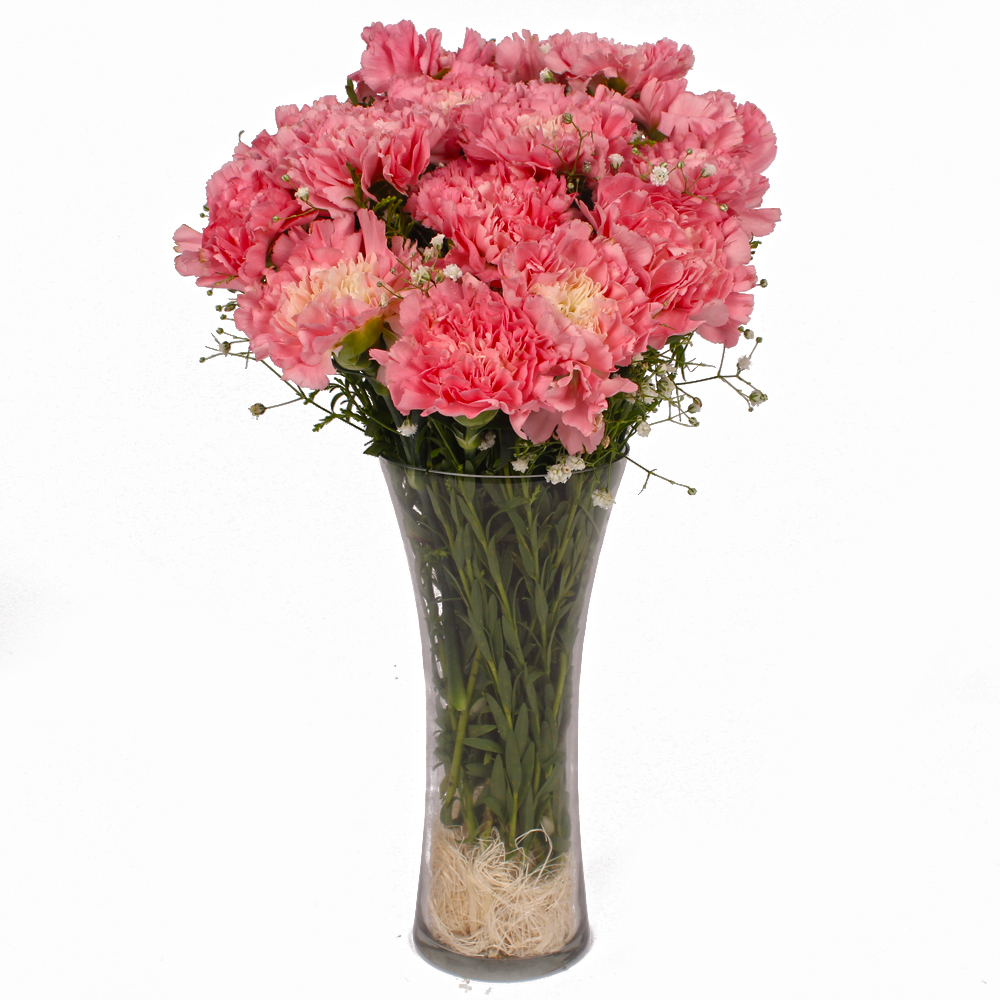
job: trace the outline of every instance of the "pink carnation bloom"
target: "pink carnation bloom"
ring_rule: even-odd
[[[511,424],[520,435],[526,418],[539,407],[539,398],[551,380],[548,371],[556,359],[552,345],[521,311],[477,279],[467,276],[463,282],[445,281],[431,287],[426,294],[414,291],[403,298],[394,327],[400,334],[388,350],[372,350],[370,355],[381,364],[378,379],[388,387],[394,404],[402,414],[419,409],[424,417],[436,412],[446,416],[473,418],[488,410],[499,410],[510,416]]]
[[[337,103],[303,111],[301,119],[278,128],[276,143],[281,149],[280,168],[296,186],[309,188],[311,204],[334,213],[356,211],[353,169],[358,175],[365,194],[371,196],[371,186],[382,179],[404,193],[429,165],[431,147],[441,139],[447,123],[435,120],[421,109],[409,106],[393,110],[383,106],[361,107]]]
[[[393,80],[400,77],[405,78],[423,75],[434,76],[445,67],[446,54],[441,49],[441,31],[432,28],[424,35],[418,34],[412,21],[405,20],[388,26],[376,22],[362,30],[361,36],[367,47],[361,58],[361,69],[351,75],[350,79],[363,82],[375,93],[384,93]]]
[[[499,266],[507,299],[520,304],[539,329],[545,331],[555,345],[561,368],[546,392],[543,407],[525,422],[525,430],[534,440],[547,438],[555,430],[569,452],[594,451],[603,436],[603,416],[608,397],[620,391],[636,391],[636,385],[628,379],[613,376],[615,369],[628,363],[635,353],[644,351],[653,329],[648,300],[619,246],[604,239],[592,240],[591,228],[583,221],[571,221],[540,240],[516,244],[501,256]]]
[[[541,72],[545,67],[544,56],[539,38],[525,29],[519,35],[515,34],[504,39],[497,45],[494,63],[497,70],[509,82],[521,82],[538,79]]]
[[[661,328],[648,338],[648,345],[660,350],[668,337],[695,331],[711,342],[734,346],[741,337],[736,327],[748,321],[754,298],[744,293],[756,283],[748,239],[737,218],[727,218],[720,222],[700,220],[691,213],[677,209],[668,186],[655,187],[634,176],[621,175],[603,180],[597,187],[593,214],[596,230],[619,245],[633,270],[640,275],[643,288],[658,307],[654,318]]]
[[[622,54],[618,76],[626,83],[625,94],[632,96],[652,81],[672,81],[683,77],[694,66],[694,57],[691,48],[686,45],[678,47],[677,43],[669,39],[661,39],[660,41],[627,48]]]
[[[283,263],[279,271],[268,273],[266,282],[242,294],[234,318],[237,328],[246,333],[256,359],[271,358],[282,371],[284,378],[306,389],[324,389],[335,370],[330,357],[345,337],[373,322],[384,321],[393,315],[397,301],[392,293],[405,286],[406,269],[397,258],[406,251],[397,237],[391,252],[386,243],[385,225],[369,211],[358,212],[360,232],[354,232],[353,217],[316,221],[307,233],[302,232],[279,248]]]
[[[629,164],[630,171],[647,177],[656,166],[665,165],[669,172],[664,188],[678,208],[708,223],[736,217],[749,237],[762,236],[771,232],[780,217],[780,210],[759,207],[770,182],[759,172],[773,160],[776,147],[772,127],[753,104],[733,105],[730,93],[713,92],[705,95],[679,95],[661,116],[660,125],[670,131],[669,137],[653,146],[642,148]]]
[[[585,360],[590,367],[609,373],[630,361],[634,354],[644,351],[653,328],[648,299],[621,246],[610,240],[594,237],[590,226],[584,221],[569,221],[538,240],[517,243],[498,259],[505,294],[509,301],[520,302],[536,318],[546,314],[559,332],[559,339],[572,345],[568,354],[575,360]]]
[[[472,162],[501,162],[524,169],[579,172],[596,179],[607,171],[607,156],[613,153],[624,155],[630,151],[629,141],[635,131],[630,101],[604,87],[598,87],[593,97],[581,92],[566,95],[560,85],[533,82],[514,85],[506,95],[493,95],[462,111],[459,119],[468,136],[464,144],[465,155]]]
[[[680,47],[669,39],[637,46],[624,45],[591,33],[573,33],[567,31],[549,37],[540,47],[545,66],[555,75],[566,80],[574,89],[584,89],[593,78],[603,76],[606,80],[621,79],[625,86],[624,92],[630,96],[652,79],[669,80],[683,76],[693,65],[693,54],[689,46]]]
[[[430,150],[431,163],[454,159],[461,155],[460,132],[456,112],[464,106],[472,105],[487,95],[507,90],[508,85],[492,67],[462,63],[458,63],[440,80],[429,77],[398,78],[390,84],[385,101],[385,107],[397,112],[412,107],[428,119],[433,139]]]
[[[244,291],[264,273],[268,250],[274,238],[293,222],[300,222],[309,215],[309,208],[296,199],[290,184],[282,185],[275,181],[272,161],[258,150],[241,143],[235,148],[234,159],[213,174],[207,185],[208,222],[202,234],[184,225],[174,234],[179,254],[174,263],[180,274],[196,277],[199,287],[223,285],[235,291]],[[264,133],[253,145],[262,144]]]
[[[407,207],[412,216],[426,226],[445,236],[453,243],[444,263],[452,263],[488,281],[497,277],[496,261],[504,250],[521,241],[539,239],[576,215],[572,195],[567,192],[565,178],[551,173],[540,179],[519,177],[508,167],[497,163],[481,170],[464,160],[457,160],[427,174],[421,180]]]

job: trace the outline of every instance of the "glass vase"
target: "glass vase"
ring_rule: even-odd
[[[426,809],[413,940],[417,950],[430,964],[455,975],[483,981],[521,981],[559,972],[581,957],[590,942],[580,844],[577,781],[577,698],[587,608],[605,528],[626,460],[570,474],[564,482],[550,482],[543,476],[478,476],[421,471],[380,459],[406,549],[418,609],[426,684],[427,754]]]

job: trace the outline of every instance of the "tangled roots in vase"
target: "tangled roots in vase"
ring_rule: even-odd
[[[508,858],[504,844],[496,829],[489,840],[463,844],[460,832],[437,824],[433,830],[431,842],[429,920],[432,933],[447,948],[462,955],[481,957],[529,957],[555,953],[572,938],[577,928],[572,867],[564,856],[531,870],[531,861],[523,851]]]

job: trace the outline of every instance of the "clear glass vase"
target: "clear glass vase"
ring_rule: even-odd
[[[581,854],[577,790],[577,696],[587,608],[607,519],[626,461],[574,473],[563,483],[549,483],[544,476],[478,476],[425,472],[380,459],[405,545],[418,607],[426,683],[427,737],[426,811],[413,941],[419,953],[434,966],[458,976],[487,981],[517,981],[541,977],[567,968],[585,952],[589,935]]]

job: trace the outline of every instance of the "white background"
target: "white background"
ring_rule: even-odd
[[[347,427],[311,433],[312,415],[294,405],[252,420],[246,407],[287,398],[274,376],[227,359],[197,364],[216,322],[211,300],[172,270],[172,231],[198,220],[206,178],[229,158],[238,134],[273,127],[272,108],[337,93],[360,57],[364,24],[410,17],[457,47],[467,24],[497,39],[515,31],[589,30],[630,43],[670,37],[695,49],[691,90],[726,89],[764,109],[779,137],[769,198],[785,215],[756,256],[763,289],[751,325],[764,339],[750,371],[771,399],[751,415],[723,385],[705,393],[700,429],[657,428],[635,453],[699,495],[627,474],[609,529],[591,609],[580,709],[582,821],[594,949],[571,971],[533,984],[471,984],[466,993],[505,998],[671,997],[680,1000],[952,1000],[999,997],[996,604],[995,95],[984,3],[952,2],[929,16],[902,2],[778,3],[437,4],[213,3],[25,5],[7,19],[3,233],[5,260],[0,519],[0,995],[6,1000],[195,1000],[464,995],[457,980],[427,966],[409,947],[422,818],[423,706],[417,623],[401,545],[378,466]]]

